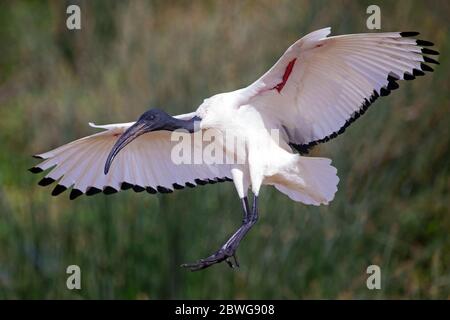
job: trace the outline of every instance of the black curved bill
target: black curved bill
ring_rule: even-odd
[[[133,125],[126,130],[118,139],[111,150],[107,158],[104,169],[104,174],[108,173],[112,163],[114,159],[121,150],[128,144],[138,137],[146,132],[145,122],[138,121]]]

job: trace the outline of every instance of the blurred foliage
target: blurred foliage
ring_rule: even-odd
[[[173,114],[194,110],[208,96],[247,85],[270,67],[291,43],[308,32],[330,25],[334,34],[365,32],[366,9],[373,1],[110,1],[1,1],[0,9],[0,298],[122,298],[131,299],[194,298],[450,298],[449,125],[449,1],[376,1],[382,11],[382,31],[420,30],[423,39],[436,42],[441,62],[434,73],[401,85],[401,89],[380,100],[342,136],[315,149],[313,154],[332,158],[341,178],[336,198],[329,206],[311,207],[296,203],[269,187],[263,188],[260,200],[261,218],[238,251],[242,269],[232,272],[225,263],[198,273],[188,272],[178,266],[212,253],[241,222],[241,207],[231,183],[211,185],[160,196],[124,192],[111,196],[81,197],[75,201],[68,200],[67,192],[58,198],[51,197],[48,190],[36,186],[38,178],[27,171],[35,162],[30,156],[94,132],[86,122],[106,123],[131,121],[148,108],[157,106]],[[65,26],[66,6],[73,3],[79,4],[82,12],[82,31],[68,31]],[[369,291],[366,287],[366,267],[371,264],[379,264],[382,271],[382,290]],[[66,290],[66,266],[78,264],[82,270],[82,291]]]

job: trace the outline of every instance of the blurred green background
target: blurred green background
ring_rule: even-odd
[[[151,107],[160,107],[173,114],[194,110],[205,97],[247,85],[268,69],[292,42],[314,29],[331,26],[333,34],[366,32],[366,8],[374,1],[104,1],[1,1],[0,9],[0,298],[59,298],[70,299],[113,298],[137,299],[194,298],[267,298],[286,299],[309,298],[450,298],[449,125],[449,22],[450,6],[448,1],[375,1],[381,7],[382,31],[420,31],[423,39],[434,41],[441,54],[436,72],[404,84],[387,98],[380,99],[340,137],[315,149],[312,154],[332,158],[341,179],[335,200],[329,206],[311,207],[296,203],[269,187],[263,188],[260,199],[261,219],[239,248],[240,270],[233,271],[224,263],[196,274],[178,267],[181,263],[194,261],[215,251],[241,222],[241,208],[232,183],[215,184],[158,197],[129,191],[109,196],[82,197],[70,202],[67,192],[56,198],[35,183],[40,179],[26,170],[37,162],[30,155],[48,150],[96,131],[87,126],[87,122],[108,123],[131,121]],[[82,31],[69,31],[66,27],[66,6],[73,3],[81,5]],[[82,290],[69,291],[66,287],[66,266],[78,264],[82,271]],[[366,267],[371,264],[380,265],[382,273],[382,290],[366,289]]]

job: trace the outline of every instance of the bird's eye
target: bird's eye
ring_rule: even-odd
[[[150,115],[149,118],[149,120],[154,120],[155,119],[155,115]]]

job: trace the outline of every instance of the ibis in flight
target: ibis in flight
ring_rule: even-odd
[[[344,132],[349,125],[361,116],[374,101],[398,88],[400,80],[412,80],[434,70],[429,64],[440,64],[431,57],[440,53],[429,48],[432,42],[416,39],[418,32],[400,32],[353,34],[328,37],[331,28],[324,28],[308,34],[290,46],[274,65],[255,82],[244,88],[235,91],[217,94],[204,100],[194,113],[172,116],[159,109],[151,109],[140,116],[136,122],[91,126],[104,130],[35,156],[44,160],[29,170],[34,173],[48,171],[38,184],[46,186],[58,181],[51,194],[57,195],[70,188],[70,200],[84,194],[89,196],[99,193],[109,194],[128,189],[138,192],[145,191],[152,194],[169,193],[181,188],[227,181],[233,182],[243,207],[243,223],[215,253],[194,263],[181,265],[193,271],[203,269],[225,260],[232,267],[237,267],[236,251],[242,239],[258,220],[258,196],[262,185],[271,185],[294,201],[310,205],[326,205],[334,198],[339,179],[330,159],[304,156],[312,146],[326,142]],[[222,163],[179,163],[173,160],[174,139],[170,135],[179,131],[191,136],[208,130],[231,135],[243,142],[244,147],[238,150],[222,143],[225,154],[242,160]],[[253,195],[252,206],[249,205],[247,196],[249,189]],[[205,147],[201,142],[191,148],[196,149]],[[275,129],[279,135],[271,134]]]

